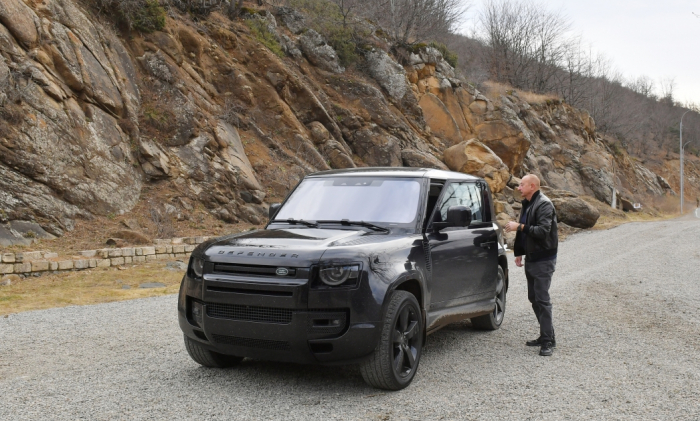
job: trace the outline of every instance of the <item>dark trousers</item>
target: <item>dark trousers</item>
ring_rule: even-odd
[[[552,318],[552,305],[550,301],[549,288],[550,288],[552,276],[555,271],[556,259],[543,261],[531,262],[525,261],[525,272],[527,280],[528,292],[528,298],[532,305],[535,314],[540,325],[540,338],[546,341],[551,341],[555,339]]]

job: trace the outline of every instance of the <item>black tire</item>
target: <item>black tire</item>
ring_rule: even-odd
[[[188,353],[193,360],[203,366],[213,368],[225,368],[234,366],[240,363],[243,359],[243,357],[222,354],[211,351],[201,346],[200,344],[184,335],[185,348],[186,347]]]
[[[471,319],[472,325],[475,329],[491,330],[495,330],[499,329],[504,319],[506,307],[506,288],[504,270],[499,266],[498,269],[498,278],[497,283],[499,289],[496,294],[496,305],[494,311],[488,314]]]
[[[392,295],[385,314],[380,339],[371,357],[360,365],[360,369],[364,380],[373,387],[390,390],[399,390],[408,386],[416,374],[422,350],[424,325],[421,311],[417,300],[413,295],[405,291],[395,291]]]

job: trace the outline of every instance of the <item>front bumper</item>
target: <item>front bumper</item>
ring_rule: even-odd
[[[181,289],[178,308],[180,326],[184,334],[204,347],[218,353],[265,360],[301,363],[337,363],[357,361],[371,354],[379,339],[381,323],[374,320],[381,318],[369,316],[381,314],[381,306],[371,309],[373,299],[366,280],[355,289],[317,290],[309,288],[307,279],[296,279],[283,283],[260,279],[206,275],[203,280],[196,281],[185,275]],[[197,316],[193,315],[193,309],[196,305],[201,310]]]

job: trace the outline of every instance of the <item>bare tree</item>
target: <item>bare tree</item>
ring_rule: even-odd
[[[541,91],[547,89],[551,78],[555,76],[568,50],[565,35],[571,25],[569,20],[563,15],[549,11],[543,6],[528,0],[487,0],[478,20],[480,33],[485,44],[491,49],[490,60],[490,70],[494,79],[511,84],[515,87]]]
[[[674,105],[674,92],[676,83],[675,78],[671,77],[661,78],[659,86],[660,88],[660,101],[664,102],[670,105]]]
[[[387,28],[390,35],[396,42],[405,44],[422,41],[442,39],[450,34],[458,23],[462,21],[470,3],[463,0],[362,0],[357,2],[363,6],[358,11],[362,16],[376,21],[385,28]]]

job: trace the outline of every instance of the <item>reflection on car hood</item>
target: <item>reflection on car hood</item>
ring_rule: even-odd
[[[210,261],[246,264],[265,265],[282,265],[305,266],[316,263],[331,244],[337,241],[358,238],[367,234],[364,230],[311,229],[272,229],[255,231],[234,237],[223,238],[210,244],[204,253]]]

